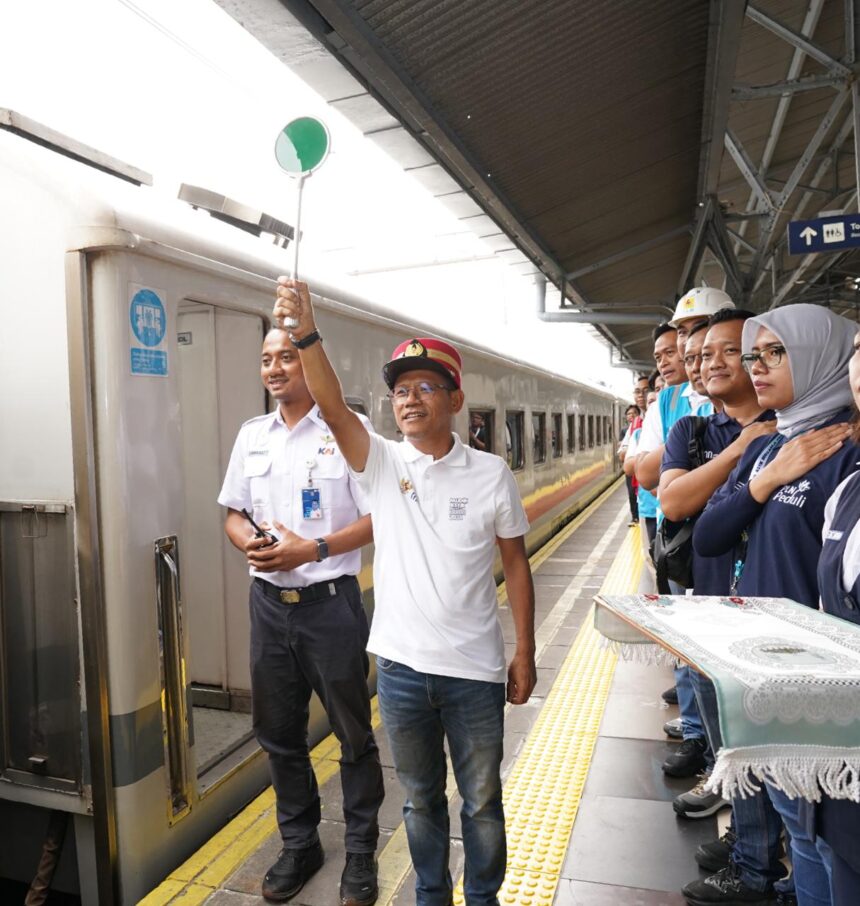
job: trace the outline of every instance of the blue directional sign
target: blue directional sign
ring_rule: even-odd
[[[788,223],[788,254],[803,254],[833,251],[860,246],[860,214],[828,216],[812,220],[794,221]]]

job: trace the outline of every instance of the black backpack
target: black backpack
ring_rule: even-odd
[[[653,557],[656,569],[657,589],[660,594],[671,594],[669,579],[686,588],[693,588],[693,555],[692,536],[696,518],[687,519],[681,522],[672,522],[664,517],[657,531],[653,548]],[[709,419],[701,416],[694,416],[694,430],[689,442],[688,452],[693,469],[705,464],[703,438]]]

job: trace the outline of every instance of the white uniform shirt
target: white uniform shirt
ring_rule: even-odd
[[[368,498],[374,521],[374,582],[375,610],[367,649],[380,657],[402,663],[419,672],[493,682],[506,682],[506,668],[493,571],[496,537],[513,538],[526,534],[529,526],[514,477],[501,457],[466,447],[455,434],[452,450],[436,462],[406,441],[396,442],[372,434],[367,465],[356,477]]]
[[[303,538],[320,538],[344,528],[368,511],[361,492],[348,472],[345,461],[318,409],[315,405],[308,414],[291,429],[284,422],[278,409],[271,413],[251,419],[242,425],[237,436],[218,501],[222,505],[236,510],[247,509],[258,524],[266,522],[273,527],[276,520]],[[361,564],[360,549],[345,554],[332,556],[320,563],[312,562],[289,571],[261,572],[249,567],[249,573],[280,587],[297,588],[359,572]],[[309,463],[313,487],[319,489],[322,518],[304,519],[302,503],[302,488],[308,487]],[[373,430],[365,416],[359,416],[369,432]]]

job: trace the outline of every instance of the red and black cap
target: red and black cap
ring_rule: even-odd
[[[393,352],[391,359],[383,368],[383,379],[392,390],[398,377],[405,372],[412,370],[434,370],[451,380],[457,389],[461,389],[461,374],[462,364],[460,356],[455,347],[446,342],[431,338],[413,338],[398,345]]]

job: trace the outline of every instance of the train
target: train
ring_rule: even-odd
[[[0,877],[29,884],[44,853],[54,888],[99,905],[137,902],[268,784],[267,763],[253,736],[250,713],[246,566],[223,534],[224,511],[215,502],[238,427],[270,406],[259,377],[260,344],[270,323],[276,276],[289,270],[291,251],[254,226],[240,209],[186,202],[155,191],[143,172],[9,111],[0,111],[0,173],[3,325],[0,341],[2,459],[0,501]],[[445,336],[462,351],[466,406],[453,427],[467,443],[472,413],[483,416],[483,444],[512,465],[531,523],[527,544],[533,551],[618,476],[616,449],[625,402],[614,395],[499,355],[455,336]],[[438,333],[431,328],[311,275],[319,325],[351,406],[367,415],[379,433],[397,436],[380,368],[399,341]],[[366,550],[360,580],[372,610],[371,550]],[[314,739],[327,732],[319,706],[311,715]]]

